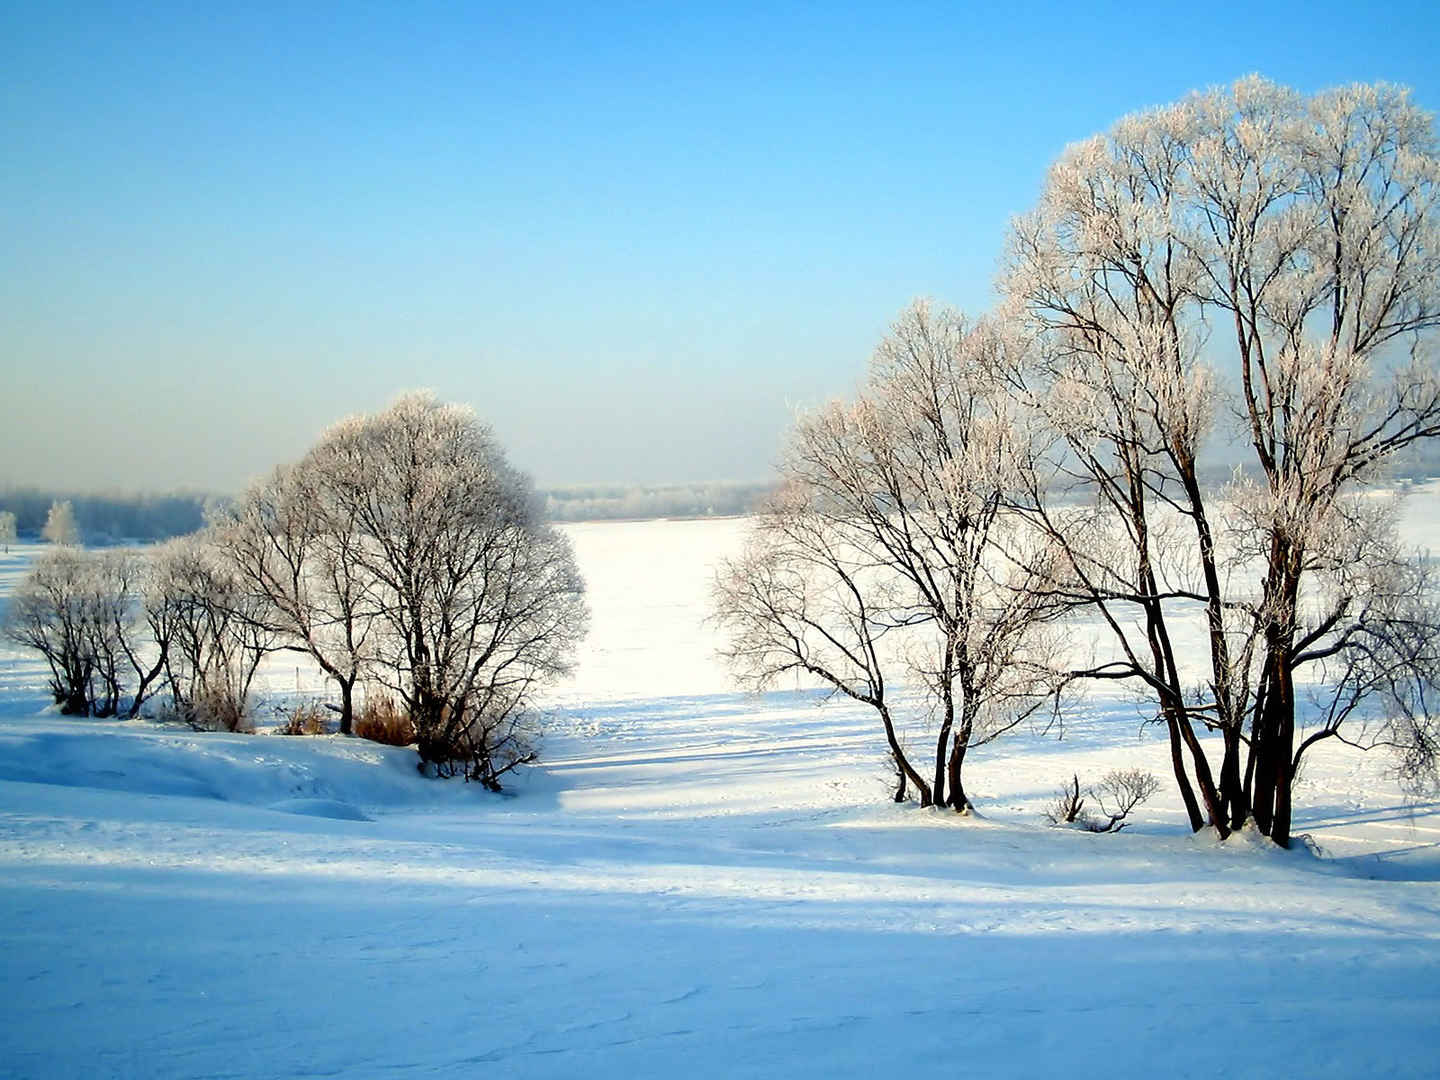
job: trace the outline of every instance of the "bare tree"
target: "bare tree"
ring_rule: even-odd
[[[756,515],[743,556],[721,565],[712,594],[717,620],[729,633],[729,644],[723,653],[741,684],[759,692],[792,673],[816,677],[833,691],[876,709],[897,775],[895,801],[903,802],[912,783],[923,807],[934,802],[934,788],[910,760],[897,729],[888,674],[898,666],[890,643],[908,624],[897,595],[898,582],[811,506],[810,491],[796,484],[777,493]]]
[[[169,646],[164,652],[166,678],[178,716],[197,729],[242,730],[248,718],[250,690],[261,660],[278,646],[277,635],[263,615],[263,599],[248,591],[208,536],[200,534],[171,541],[157,551],[153,593],[147,602],[149,623],[165,627]]]
[[[135,716],[161,676],[166,639],[162,626],[148,620],[142,599],[148,572],[148,560],[133,551],[86,552],[74,547],[60,547],[40,555],[18,587],[7,616],[6,632],[15,641],[41,652],[52,670],[51,689],[64,714],[106,717],[118,713],[127,694],[130,698],[129,716]]]
[[[0,547],[3,547],[4,552],[8,553],[11,544],[17,541],[16,516],[13,511],[0,511]]]
[[[1056,689],[1047,667],[1041,629],[1053,610],[1030,582],[1046,563],[1037,547],[1023,572],[1006,548],[1025,544],[1004,519],[1005,496],[1014,483],[1015,440],[1025,438],[1007,383],[1012,374],[1009,344],[993,327],[919,302],[902,315],[875,355],[867,384],[854,402],[835,404],[799,420],[782,467],[783,492],[757,517],[747,555],[722,567],[715,591],[716,618],[732,634],[727,656],[742,679],[760,688],[796,670],[878,710],[898,773],[897,800],[913,782],[921,802],[971,809],[961,773],[967,752],[1015,727],[1039,708]],[[924,692],[935,735],[933,771],[928,781],[909,759],[896,732],[890,688],[902,681]]]
[[[1082,790],[1077,774],[1073,774],[1070,782],[1061,785],[1054,800],[1042,815],[1053,825],[1076,825],[1087,831],[1098,833],[1118,832],[1127,826],[1130,813],[1159,790],[1159,782],[1152,774],[1138,769],[1117,770],[1106,773],[1099,782]],[[1086,808],[1086,799],[1093,800],[1100,812],[1098,817]]]
[[[42,653],[51,672],[50,689],[54,700],[64,714],[86,716],[91,712],[92,684],[96,666],[91,647],[93,619],[87,596],[91,564],[84,553],[71,547],[58,547],[39,556],[14,591],[6,611],[5,632],[11,640]]]
[[[1116,769],[1106,773],[1098,782],[1090,787],[1089,792],[1104,819],[1095,821],[1091,831],[1104,832],[1117,832],[1126,827],[1128,817],[1135,808],[1153,796],[1159,789],[1159,781],[1153,774],[1139,769]]]
[[[1053,169],[1039,208],[1014,228],[1006,291],[1036,337],[1032,400],[1061,436],[1063,449],[1031,483],[1030,518],[1061,544],[1067,572],[1055,590],[1098,611],[1118,646],[1118,658],[1085,671],[1093,677],[1132,679],[1150,690],[1172,740],[1172,765],[1194,827],[1209,822],[1224,834],[1250,818],[1278,844],[1288,845],[1294,772],[1312,737],[1297,739],[1297,673],[1308,668],[1327,681],[1319,737],[1337,736],[1341,719],[1372,709],[1370,730],[1382,742],[1397,736],[1372,710],[1420,717],[1412,702],[1418,682],[1387,680],[1373,673],[1376,634],[1388,641],[1392,661],[1415,671],[1424,657],[1393,654],[1408,641],[1398,600],[1404,563],[1366,494],[1388,460],[1418,440],[1440,434],[1440,384],[1433,363],[1434,332],[1440,319],[1440,166],[1431,119],[1391,86],[1349,87],[1306,98],[1255,78],[1124,120],[1109,134],[1072,147]],[[1200,460],[1219,402],[1233,407],[1251,452],[1250,472],[1219,495],[1203,486]],[[1188,686],[1171,627],[1177,612],[1203,610],[1208,630],[1208,671],[1202,686]],[[1232,364],[1240,385],[1233,395],[1205,361],[1212,357]],[[1218,773],[1197,734],[1208,727],[1223,735]],[[1056,495],[1088,491],[1089,510],[1075,511]],[[1408,700],[1381,707],[1382,690]]]
[[[373,580],[366,571],[362,556],[363,538],[356,521],[354,503],[337,499],[325,468],[326,452],[317,450],[297,466],[282,467],[217,516],[216,543],[246,589],[264,601],[253,611],[287,648],[308,654],[336,685],[340,694],[339,729],[346,736],[352,732],[355,688],[362,674],[378,609]]]
[[[79,544],[79,534],[74,515],[73,507],[70,500],[58,500],[53,502],[48,512],[46,522],[42,529],[42,538],[51,543],[62,547]]]
[[[507,463],[491,433],[469,410],[440,403],[428,395],[412,393],[381,414],[351,418],[328,431],[303,465],[337,529],[354,538],[332,551],[337,566],[365,589],[363,600],[378,616],[365,644],[376,679],[400,696],[415,725],[422,764],[446,775],[458,770],[496,790],[504,774],[535,757],[530,715],[536,689],[568,671],[573,650],[586,628],[583,588],[567,539],[543,521],[530,482]],[[331,583],[331,599],[349,586]]]
[[[120,709],[127,682],[127,647],[134,647],[133,618],[135,598],[131,583],[131,569],[122,552],[84,553],[85,572],[80,582],[80,601],[84,616],[84,643],[92,668],[89,709],[90,714],[97,717],[113,717]]]
[[[103,651],[117,710],[123,693],[129,689],[128,717],[138,716],[144,704],[162,683],[171,635],[168,607],[153,602],[153,584],[156,574],[155,562],[149,552],[122,549],[97,553],[94,557],[94,574],[98,582],[96,609],[99,616],[96,636],[104,645],[96,653]]]

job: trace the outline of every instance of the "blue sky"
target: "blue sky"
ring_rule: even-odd
[[[544,5],[97,5],[0,3],[0,232],[0,309],[8,405],[0,433],[0,480],[71,488],[232,490],[275,463],[296,458],[328,423],[420,385],[474,406],[541,485],[764,479],[794,407],[848,391],[897,310],[921,293],[976,310],[986,307],[1008,219],[1035,201],[1047,167],[1068,142],[1104,129],[1123,114],[1255,71],[1306,91],[1360,79],[1406,83],[1426,108],[1440,108],[1440,20],[1426,5],[1228,5],[1147,9],[1130,5]]]

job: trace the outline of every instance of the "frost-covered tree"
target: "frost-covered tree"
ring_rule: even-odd
[[[63,546],[79,544],[79,533],[75,518],[71,500],[56,500],[50,506],[45,524],[42,529],[42,537],[50,543]]]
[[[582,583],[567,539],[544,521],[529,481],[508,463],[490,431],[469,410],[413,393],[380,414],[352,417],[329,430],[300,466],[333,528],[349,537],[342,548],[336,540],[333,557],[366,592],[356,599],[376,617],[363,648],[374,677],[400,697],[416,728],[422,764],[446,775],[458,771],[497,790],[504,774],[535,757],[530,706],[539,687],[566,672],[587,620]],[[329,605],[349,586],[333,582],[325,587]]]
[[[379,608],[379,596],[364,557],[365,539],[356,519],[355,502],[339,498],[330,472],[321,466],[326,453],[318,450],[296,466],[281,467],[216,517],[216,543],[247,590],[264,601],[255,611],[286,647],[308,654],[335,684],[340,695],[339,726],[341,734],[351,734],[356,686],[363,672]]]
[[[134,718],[162,683],[170,640],[169,623],[150,599],[157,566],[151,552],[121,549],[93,553],[91,573],[96,622],[92,632],[97,666],[111,703],[109,712],[118,711],[123,698],[129,697],[128,715]]]
[[[55,701],[66,715],[112,716],[120,710],[124,697],[130,696],[130,715],[135,715],[160,674],[141,614],[140,590],[145,564],[141,556],[127,551],[87,552],[72,546],[61,546],[41,554],[18,585],[7,611],[5,633],[14,641],[42,653],[51,671],[50,687]]]
[[[90,713],[95,662],[90,646],[93,617],[86,600],[90,565],[84,552],[63,546],[39,556],[13,592],[5,613],[5,633],[12,641],[42,653],[50,670],[50,688],[54,701],[65,715],[86,715]]]
[[[264,600],[247,588],[209,534],[198,534],[167,542],[155,554],[154,575],[146,602],[147,619],[152,627],[162,626],[169,642],[162,657],[173,706],[179,717],[197,729],[241,731],[249,719],[250,689],[261,661],[278,647],[277,633],[264,616]]]
[[[84,552],[85,572],[80,583],[82,607],[85,613],[85,646],[93,665],[89,710],[92,715],[100,717],[114,716],[120,709],[129,674],[128,656],[133,655],[136,605],[134,590],[135,567],[124,551]]]
[[[912,783],[921,802],[970,809],[961,771],[968,751],[1013,728],[1040,707],[1056,687],[1044,660],[1050,651],[1042,629],[1053,610],[1043,592],[1030,588],[1046,564],[1035,549],[1023,570],[1007,549],[1025,544],[1006,519],[1006,495],[1015,485],[1016,446],[1027,438],[1008,384],[1013,372],[1010,343],[993,327],[920,302],[904,313],[875,354],[868,379],[855,400],[833,404],[798,420],[781,467],[781,491],[754,519],[745,554],[721,567],[714,594],[717,621],[731,635],[726,655],[740,678],[758,690],[793,672],[808,675],[877,711],[897,770],[897,802]],[[934,739],[933,768],[928,775],[911,760],[897,731],[897,690],[922,690]]]
[[[1098,611],[1117,645],[1118,657],[1086,672],[1146,686],[1171,737],[1174,771],[1193,824],[1229,832],[1249,819],[1279,844],[1289,844],[1292,783],[1304,751],[1322,738],[1404,744],[1420,772],[1434,738],[1422,703],[1436,669],[1425,577],[1398,546],[1374,488],[1387,462],[1416,442],[1440,434],[1440,386],[1434,353],[1440,316],[1440,163],[1432,119],[1393,86],[1353,86],[1306,98],[1256,77],[1122,120],[1110,133],[1071,147],[1052,170],[1038,208],[1014,225],[1006,283],[1012,313],[1026,320],[1037,345],[1030,399],[1058,433],[1063,449],[1031,486],[1031,520],[1061,542],[1067,571],[1055,591]],[[1237,482],[1221,493],[1206,488],[1202,461],[1218,412],[1236,416],[1250,455]],[[1177,612],[1203,610],[1208,630],[1207,676],[1188,686],[1172,630]],[[1218,769],[1197,735],[1208,727],[1224,736]],[[1298,731],[1300,691],[1313,693],[1314,730]],[[1086,511],[1058,497],[1079,490],[1090,496]]]
[[[10,545],[16,542],[17,538],[16,519],[15,513],[11,511],[0,511],[0,547],[8,553]]]

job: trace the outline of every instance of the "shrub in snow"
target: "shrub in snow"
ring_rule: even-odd
[[[255,725],[247,707],[247,698],[236,696],[226,685],[201,685],[186,702],[184,711],[175,713],[175,717],[182,720],[198,731],[214,731],[247,734],[255,734]]]
[[[416,741],[416,730],[408,714],[393,695],[382,692],[367,692],[360,710],[354,721],[353,733],[361,738],[391,746],[404,747],[414,745]]]
[[[1055,799],[1043,813],[1049,822],[1054,825],[1075,823],[1081,816],[1084,811],[1085,800],[1080,790],[1078,775],[1072,775],[1072,781],[1068,784],[1062,784]]]
[[[283,723],[274,730],[276,734],[286,736],[312,736],[325,735],[330,731],[325,707],[316,703],[302,703],[292,708]]]
[[[1127,825],[1126,819],[1132,810],[1157,792],[1160,784],[1154,775],[1141,770],[1113,770],[1082,792],[1077,773],[1072,775],[1071,781],[1061,786],[1054,801],[1043,813],[1052,825],[1075,825],[1096,833],[1118,832]],[[1100,812],[1098,816],[1086,809],[1086,797],[1092,799]]]

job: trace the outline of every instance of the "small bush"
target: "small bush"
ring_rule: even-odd
[[[1125,770],[1113,770],[1103,776],[1099,782],[1089,789],[1101,810],[1111,820],[1105,831],[1122,828],[1121,822],[1137,806],[1152,797],[1160,788],[1159,780],[1152,774],[1138,769]]]
[[[1159,783],[1154,774],[1138,770],[1112,770],[1082,793],[1077,775],[1072,774],[1072,780],[1060,787],[1055,801],[1043,813],[1051,825],[1072,825],[1096,833],[1119,832],[1129,823],[1125,820],[1133,809],[1158,791]],[[1098,817],[1085,809],[1086,795],[1094,800],[1103,816]]]
[[[1059,787],[1055,800],[1043,812],[1046,819],[1053,825],[1072,824],[1083,819],[1085,799],[1080,790],[1078,775],[1072,775],[1072,781]]]
[[[416,727],[421,771],[427,775],[442,777],[462,776],[495,792],[502,791],[501,776],[538,760],[538,728],[535,716],[528,711],[504,709],[491,713],[480,711],[458,717],[446,706],[435,723]]]
[[[180,705],[176,711],[179,718],[198,731],[204,731],[254,734],[255,727],[243,700],[237,699],[236,695],[222,690],[202,688],[188,705]]]
[[[327,734],[329,730],[325,707],[316,703],[302,703],[291,710],[284,724],[276,729],[276,734],[288,736],[315,736]]]
[[[410,746],[416,742],[416,731],[410,718],[398,701],[392,695],[382,694],[366,694],[364,704],[354,719],[352,729],[355,736],[387,745],[401,747]]]

